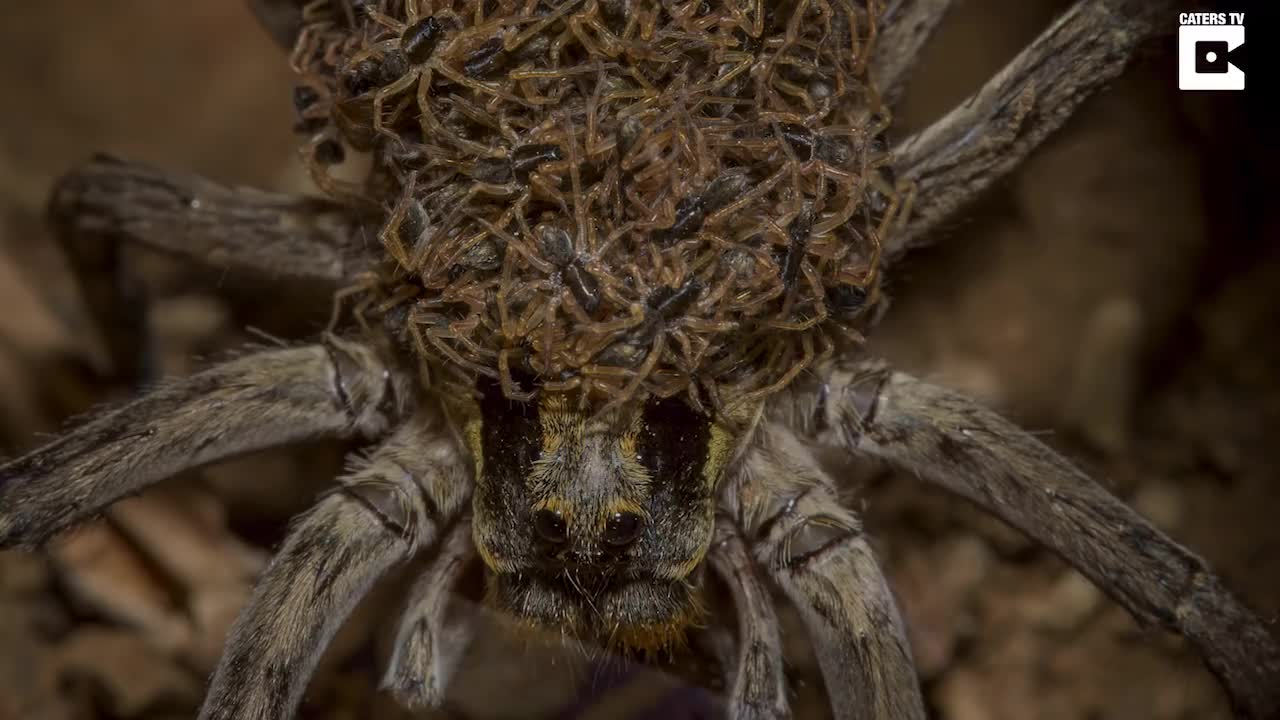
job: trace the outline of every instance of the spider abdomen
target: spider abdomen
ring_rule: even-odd
[[[618,401],[639,392],[670,396],[702,384],[717,398],[765,395],[851,338],[876,294],[879,244],[893,210],[881,202],[886,190],[882,108],[865,68],[881,3],[632,2],[621,8],[598,2],[539,3],[382,0],[353,27],[331,16],[315,20],[301,36],[294,61],[310,86],[323,86],[332,122],[314,138],[314,148],[333,138],[373,152],[373,170],[355,194],[387,210],[380,235],[390,258],[383,291],[409,284],[408,330],[424,353],[473,375],[499,376],[512,388],[511,367],[536,377],[544,390],[578,390]],[[691,289],[675,313],[656,318],[649,298]],[[546,244],[545,227],[558,228],[557,246]]]

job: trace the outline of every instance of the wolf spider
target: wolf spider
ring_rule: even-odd
[[[293,715],[320,655],[343,619],[379,577],[417,554],[438,553],[410,594],[384,684],[410,706],[440,703],[444,672],[435,642],[442,631],[444,598],[463,567],[480,555],[489,569],[490,599],[519,617],[575,628],[593,623],[627,648],[660,649],[689,617],[692,594],[708,567],[731,592],[738,617],[737,644],[727,665],[730,712],[737,717],[789,717],[779,633],[768,585],[776,585],[797,608],[810,633],[836,717],[925,718],[920,687],[898,610],[854,512],[837,501],[838,483],[819,468],[812,449],[820,445],[881,459],[978,504],[1057,553],[1144,623],[1180,633],[1197,649],[1242,717],[1271,718],[1280,713],[1280,651],[1264,624],[1231,593],[1199,557],[1170,539],[1044,444],[972,400],[863,358],[831,357],[757,407],[737,430],[678,399],[646,400],[635,413],[598,421],[555,399],[511,403],[497,381],[484,381],[464,423],[449,409],[455,401],[421,382],[416,357],[395,340],[404,317],[389,313],[386,327],[324,336],[316,343],[245,354],[91,417],[53,442],[0,466],[0,546],[33,548],[111,504],[182,470],[242,453],[318,438],[359,439],[375,445],[293,526],[232,631],[199,716],[204,720],[282,719]],[[340,203],[226,187],[99,157],[65,178],[53,197],[53,216],[96,319],[108,329],[113,357],[126,366],[137,343],[109,267],[121,243],[136,243],[209,264],[351,287],[378,265],[379,258],[357,239],[366,217]],[[970,99],[931,126],[893,146],[893,168],[913,194],[901,229],[889,237],[877,262],[886,268],[947,217],[1021,162],[1090,95],[1118,75],[1156,23],[1168,21],[1167,2],[1080,0]],[[919,50],[951,0],[899,0],[888,4],[871,66],[877,84],[891,101],[900,94]],[[255,10],[281,44],[292,45],[304,10],[292,0],[255,0]],[[644,505],[626,498],[636,483],[645,485]]]

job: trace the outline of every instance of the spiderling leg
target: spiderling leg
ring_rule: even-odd
[[[809,452],[781,424],[764,427],[762,446],[752,449],[735,484],[729,487],[726,500],[752,545],[752,555],[800,611],[817,654],[835,717],[863,720],[923,720],[926,716],[919,683],[900,613],[855,515],[838,502],[832,480],[815,465]]]
[[[250,354],[167,384],[140,398],[98,414],[43,447],[0,466],[0,547],[39,545],[60,530],[92,516],[111,503],[184,470],[237,454],[320,437],[376,437],[404,412],[412,397],[407,380],[392,372],[371,347],[332,336],[326,343]]]
[[[820,372],[822,386],[811,395],[791,394],[776,409],[820,441],[878,457],[975,502],[1054,551],[1131,612],[1140,621],[1181,633],[1193,644],[1223,685],[1240,715],[1258,719],[1280,717],[1280,648],[1261,621],[1226,588],[1201,558],[1181,547],[1047,446],[993,412],[959,395],[872,362]],[[805,397],[818,398],[816,406]]]
[[[428,569],[414,585],[399,627],[392,657],[382,681],[382,687],[390,691],[397,700],[410,709],[435,709],[441,707],[449,681],[469,638],[472,628],[467,622],[445,625],[449,597],[466,564],[476,557],[470,522],[460,520],[451,531]]]
[[[329,494],[297,521],[256,587],[252,597],[233,628],[198,719],[202,720],[286,720],[294,715],[318,660],[341,623],[378,578],[398,563],[431,546],[463,509],[472,489],[466,461],[438,415],[423,413],[397,430],[368,457],[359,461],[337,490]]]
[[[791,717],[783,668],[783,656],[777,618],[768,589],[760,579],[733,518],[724,518],[716,524],[716,536],[710,555],[711,566],[730,589],[738,616],[738,629],[736,667],[732,677],[728,709],[730,717],[742,720],[765,720]]]
[[[886,238],[884,252],[889,262],[911,248],[948,216],[1012,170],[1073,114],[1081,102],[1118,76],[1134,55],[1138,46],[1173,15],[1170,0],[1079,0],[980,90],[937,122],[895,146],[893,164],[901,180],[914,186],[915,197],[903,228]]]

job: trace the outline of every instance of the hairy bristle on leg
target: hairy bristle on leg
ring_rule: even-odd
[[[39,449],[0,465],[0,547],[40,545],[57,532],[96,514],[109,504],[182,471],[242,453],[318,438],[376,437],[404,412],[412,396],[405,379],[391,370],[371,347],[332,337],[324,344],[252,353],[185,378],[169,381],[145,396],[97,414]]]
[[[911,212],[900,230],[889,235],[884,246],[884,258],[889,263],[913,247],[944,220],[1019,165],[1078,109],[1079,104],[1116,78],[1129,63],[1140,45],[1172,14],[1170,0],[1153,0],[1144,4],[1133,0],[1079,0],[981,89],[938,121],[896,145],[892,163],[902,184],[910,186],[915,196]]]
[[[379,259],[358,242],[359,214],[326,200],[221,185],[194,175],[172,174],[100,154],[59,179],[47,210],[60,244],[77,279],[86,310],[102,333],[111,364],[110,371],[99,368],[101,374],[135,384],[149,380],[143,359],[149,342],[141,281],[131,275],[124,247],[131,245],[158,251],[213,268],[225,269],[260,283],[276,283],[282,278],[294,278],[326,289],[352,285]]]
[[[457,581],[468,563],[477,558],[471,534],[471,523],[464,520],[456,524],[426,571],[413,586],[397,633],[393,654],[383,678],[381,686],[407,707],[414,709],[436,709],[441,707],[448,684],[468,644],[472,628],[465,620],[445,624],[448,602]]]
[[[956,393],[890,370],[881,363],[868,362],[841,368],[826,368],[819,373],[820,391],[807,396],[795,394],[775,410],[815,434],[819,441],[878,458],[971,500],[1058,554],[1146,625],[1156,625],[1181,634],[1190,641],[1225,688],[1240,715],[1250,718],[1273,718],[1280,714],[1280,648],[1262,621],[1231,592],[1200,557],[1182,547],[1052,449],[997,414]],[[808,398],[822,398],[815,406]]]
[[[738,529],[731,518],[725,518],[716,524],[717,534],[710,553],[711,565],[730,591],[738,618],[738,632],[735,665],[730,685],[729,712],[731,717],[746,720],[774,720],[791,717],[784,672],[782,647],[777,617],[768,588],[759,577]]]
[[[464,457],[437,418],[422,414],[400,428],[342,480],[342,484],[297,521],[263,575],[232,630],[199,716],[200,720],[285,720],[294,714],[317,662],[337,628],[374,583],[395,565],[434,545],[442,531],[463,511],[471,489]]]
[[[348,208],[324,199],[223,185],[195,175],[169,173],[100,154],[58,180],[48,210],[72,259],[82,254],[78,245],[131,243],[190,259],[213,267],[249,271],[272,280],[290,276],[338,286],[351,283],[380,258],[359,243],[357,231],[361,218]]]
[[[839,504],[832,481],[815,463],[810,452],[785,427],[770,423],[763,431],[760,445],[750,451],[726,500],[746,534],[754,558],[799,610],[817,655],[835,717],[863,720],[923,720],[926,716],[918,677],[898,606],[853,512]]]

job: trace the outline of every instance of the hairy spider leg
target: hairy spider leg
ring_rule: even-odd
[[[789,393],[774,410],[808,436],[853,454],[874,456],[972,501],[1055,552],[1147,626],[1159,626],[1186,636],[1221,682],[1239,712],[1250,718],[1275,718],[1280,711],[1280,648],[1258,617],[1235,597],[1202,558],[1182,547],[1052,449],[992,411],[952,391],[926,383],[877,362],[843,363],[820,368],[810,394]]]
[[[113,502],[185,470],[242,453],[320,438],[375,438],[388,429],[410,402],[409,381],[394,374],[372,348],[331,336],[325,344],[251,353],[186,378],[170,381],[150,393],[115,408],[100,412],[41,448],[0,465],[0,547],[37,547],[56,533],[93,516]]]
[[[448,602],[454,588],[467,565],[478,558],[472,538],[471,522],[465,518],[458,521],[441,542],[438,554],[410,591],[398,629],[391,659],[380,684],[409,709],[436,709],[443,705],[446,689],[476,628],[464,619],[450,617],[446,627]]]
[[[149,344],[142,287],[130,275],[122,246],[134,245],[193,260],[203,266],[230,270],[250,280],[273,283],[281,277],[296,278],[325,288],[351,283],[378,260],[355,241],[359,218],[353,211],[326,200],[226,186],[192,175],[173,174],[99,154],[57,181],[48,210],[57,238],[78,281],[86,309],[103,335],[112,365],[109,375],[138,384],[149,378],[143,351]]]
[[[972,96],[936,122],[900,142],[893,150],[893,164],[902,183],[916,186],[917,195],[903,226],[888,238],[883,252],[890,262],[921,241],[942,222],[1020,164],[1076,111],[1079,104],[1116,78],[1135,55],[1140,44],[1171,15],[1172,0],[1136,2],[1132,0],[1079,0]]]
[[[438,413],[425,408],[368,455],[355,457],[352,470],[309,511],[297,520],[258,583],[232,629],[201,710],[198,720],[286,720],[294,715],[316,665],[340,624],[376,581],[396,565],[433,546],[468,505],[472,486],[468,463]]]
[[[778,620],[769,591],[748,550],[734,516],[720,518],[716,528],[716,536],[709,554],[710,565],[728,588],[736,609],[738,629],[732,671],[727,679],[729,689],[728,716],[741,720],[773,720],[791,717]]]
[[[840,504],[834,480],[818,467],[811,452],[784,426],[767,422],[724,498],[745,536],[753,558],[800,612],[821,668],[834,717],[863,720],[923,720],[927,717],[911,650],[897,604],[854,513]]]

